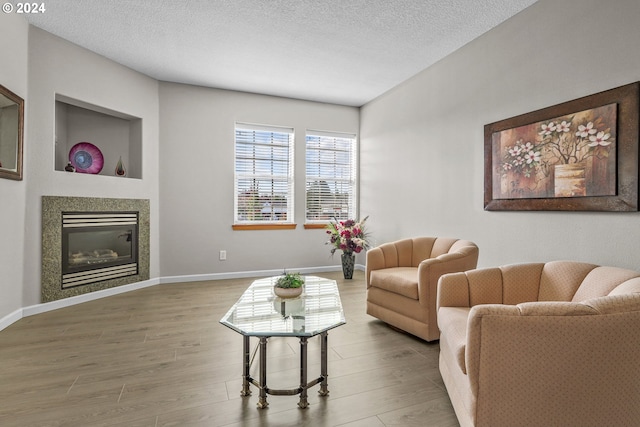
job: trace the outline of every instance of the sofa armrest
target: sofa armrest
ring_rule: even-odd
[[[419,263],[418,268],[418,293],[421,304],[426,305],[428,301],[434,301],[437,297],[439,280],[443,275],[451,273],[460,272],[476,268],[478,255],[477,247],[475,245],[462,248],[459,251],[443,254],[434,258],[427,259]]]
[[[437,307],[443,306],[466,307],[470,307],[481,304],[502,304],[503,288],[502,272],[500,268],[486,268],[466,271],[452,276],[442,277],[438,285],[438,297]],[[448,289],[451,285],[452,289]]]
[[[449,273],[440,277],[438,281],[436,305],[436,311],[441,307],[470,307],[469,298],[469,286],[466,274],[463,272],[457,272],[455,273]]]
[[[370,287],[370,277],[372,271],[381,269],[385,268],[385,264],[383,251],[380,247],[376,247],[368,250],[366,254],[366,270],[365,275],[367,288]]]
[[[640,372],[636,358],[630,356],[640,348],[640,335],[627,333],[640,327],[640,311],[603,313],[586,304],[559,302],[540,302],[515,305],[492,304],[475,306],[469,311],[465,360],[472,395],[476,400],[476,420],[478,426],[503,426],[520,425],[525,418],[530,425],[630,425],[640,419],[640,409],[631,414],[623,408],[637,407],[637,397],[621,390],[636,390],[640,385]],[[618,418],[614,421],[604,419],[613,415]]]
[[[484,346],[493,337],[509,344],[500,344],[511,346],[520,346],[523,340],[529,343],[534,340],[539,340],[543,342],[547,339],[539,337],[547,331],[540,329],[544,324],[549,324],[555,321],[563,322],[565,317],[572,316],[588,316],[598,314],[597,310],[585,304],[564,302],[532,302],[515,305],[491,304],[477,305],[471,308],[467,324],[467,338],[465,362],[470,376],[478,373],[481,359],[481,351],[487,350],[480,347],[481,339]],[[531,336],[535,331],[535,338]]]

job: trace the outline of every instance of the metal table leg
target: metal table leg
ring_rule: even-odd
[[[300,409],[305,409],[309,406],[308,399],[308,389],[320,383],[319,395],[326,396],[329,394],[328,385],[328,366],[327,362],[328,352],[328,336],[327,332],[320,333],[321,355],[321,375],[308,382],[308,337],[299,337],[300,341],[300,384],[298,388],[285,390],[275,389],[269,389],[267,385],[267,349],[268,337],[260,337],[258,347],[260,363],[259,368],[259,382],[250,376],[250,368],[253,361],[251,355],[249,336],[243,336],[243,364],[242,387],[241,396],[247,396],[251,395],[250,385],[259,387],[259,397],[257,406],[260,410],[268,407],[267,395],[291,395],[300,394],[298,405]]]
[[[260,357],[260,363],[259,376],[260,374],[259,387],[260,391],[258,403],[257,404],[258,408],[262,409],[268,407],[267,396],[267,387],[266,383],[267,369],[267,337],[260,337],[259,341]]]
[[[308,407],[308,395],[307,391],[308,387],[307,376],[307,337],[301,337],[300,340],[300,399],[298,405],[300,408],[304,409]]]
[[[329,394],[328,387],[328,367],[327,363],[328,343],[328,336],[327,332],[323,332],[320,337],[321,343],[321,375],[322,379],[318,393],[322,396],[326,396]]]
[[[242,385],[241,396],[250,396],[251,392],[249,380],[250,378],[250,336],[243,336],[243,368]]]

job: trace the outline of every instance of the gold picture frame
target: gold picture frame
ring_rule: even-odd
[[[20,97],[5,87],[0,84],[0,178],[5,178],[15,180],[23,180],[23,144],[24,122],[24,100]]]

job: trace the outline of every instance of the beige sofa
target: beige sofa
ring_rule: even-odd
[[[567,261],[523,264],[483,269],[445,275],[439,280],[437,306],[440,329],[440,371],[461,426],[515,427],[520,426],[560,426],[565,427],[640,426],[640,273],[624,269]]]
[[[366,312],[391,325],[428,341],[437,340],[439,336],[435,310],[437,283],[442,274],[472,269],[476,267],[478,258],[478,247],[472,242],[452,238],[418,237],[384,244],[368,251],[366,258]]]

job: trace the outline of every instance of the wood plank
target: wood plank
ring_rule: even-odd
[[[329,397],[317,396],[317,386],[309,391],[310,406],[305,411],[297,408],[298,396],[269,396],[269,409],[256,409],[258,390],[253,388],[253,396],[241,397],[242,343],[240,335],[218,323],[227,310],[239,297],[253,279],[236,279],[159,285],[24,318],[0,332],[0,425],[5,426],[236,426],[387,426],[408,425],[456,427],[457,421],[438,371],[438,345],[404,334],[365,314],[365,294],[364,273],[356,270],[353,280],[343,280],[340,273],[321,274],[338,280],[347,324],[329,332]],[[271,338],[269,345],[269,385],[282,388],[298,385],[299,344],[295,338]],[[315,338],[309,340],[309,376],[319,373],[319,344]]]

